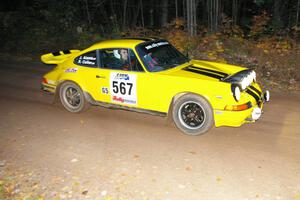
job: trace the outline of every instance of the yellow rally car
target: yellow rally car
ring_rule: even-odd
[[[172,116],[173,120],[178,128],[187,134],[194,135],[205,133],[213,126],[231,126],[238,127],[245,123],[256,121],[260,118],[264,102],[269,101],[270,95],[268,91],[263,92],[256,82],[256,75],[254,71],[246,68],[224,64],[197,60],[191,60],[178,51],[166,40],[150,38],[127,38],[125,39],[103,41],[81,51],[77,50],[68,50],[42,55],[41,60],[47,64],[58,64],[55,68],[44,76],[41,86],[43,91],[51,92],[59,96],[62,104],[68,111],[76,113],[83,111],[90,105],[98,105],[110,108],[117,108],[165,116]]]

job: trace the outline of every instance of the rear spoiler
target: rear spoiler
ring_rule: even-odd
[[[59,51],[42,55],[41,58],[42,62],[46,64],[58,64],[63,62],[73,54],[76,53],[80,52],[80,50],[62,50],[64,51]]]

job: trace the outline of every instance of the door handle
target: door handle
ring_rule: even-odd
[[[96,75],[96,78],[107,78],[104,76]]]

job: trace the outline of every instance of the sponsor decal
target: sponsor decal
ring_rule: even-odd
[[[76,73],[78,69],[76,68],[69,68],[65,70],[65,73]]]
[[[168,45],[170,43],[166,42],[159,42],[157,43],[153,43],[145,47],[147,50],[157,47],[165,45]]]
[[[125,99],[124,98],[124,103],[131,104],[136,104],[136,101],[135,100]]]
[[[109,92],[108,88],[106,87],[102,87],[101,90],[103,94],[108,94]]]
[[[113,72],[110,75],[110,86],[109,91],[111,95],[111,101],[113,102],[120,103],[124,104],[137,105],[137,100],[136,77],[137,79],[136,74],[129,74]]]
[[[124,99],[121,97],[113,96],[112,100],[113,98],[113,102],[114,101],[122,103],[124,103]]]
[[[132,104],[136,104],[136,101],[134,100],[129,99],[125,99],[121,97],[113,96],[113,101],[120,102],[121,103]]]
[[[117,73],[114,78],[116,80],[129,80],[130,79],[128,74]]]

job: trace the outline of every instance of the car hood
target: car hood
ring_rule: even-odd
[[[191,61],[182,65],[167,71],[161,72],[163,74],[174,76],[186,77],[193,78],[208,80],[215,81],[219,81],[238,72],[246,69],[246,68],[220,63],[211,62],[198,60],[191,60]]]

